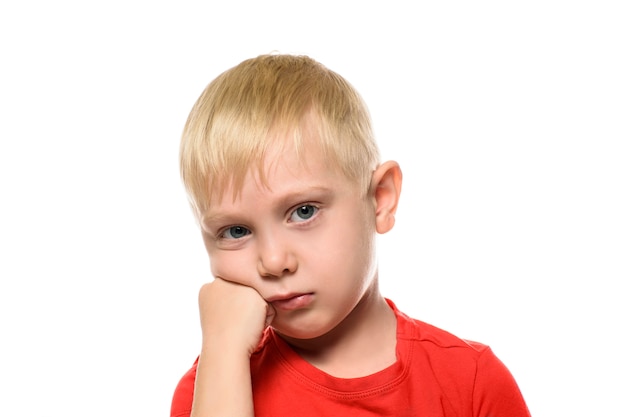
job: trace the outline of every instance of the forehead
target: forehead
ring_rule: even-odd
[[[305,135],[302,140],[297,142],[279,139],[274,141],[267,149],[264,156],[257,167],[249,167],[243,184],[244,188],[252,186],[264,188],[268,190],[275,190],[288,187],[309,186],[324,187],[345,178],[341,171],[331,159],[327,158],[321,145],[315,140]]]
[[[327,169],[335,170],[335,164],[329,161],[324,150],[317,137],[309,131],[305,131],[295,134],[299,136],[295,140],[292,134],[278,134],[275,138],[271,140],[259,162],[258,168],[267,176],[282,168],[298,172],[302,170]]]
[[[319,192],[348,193],[352,187],[358,188],[344,175],[342,171],[326,158],[321,147],[314,142],[304,140],[303,145],[299,150],[292,142],[277,141],[268,147],[264,156],[257,166],[251,166],[247,169],[238,183],[234,179],[225,185],[221,198],[215,200],[204,214],[222,210],[227,207],[233,208],[242,204],[249,207],[274,199],[284,201],[301,198],[306,199]]]

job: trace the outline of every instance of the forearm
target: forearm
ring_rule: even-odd
[[[192,412],[190,417],[254,417],[249,358],[246,354],[236,355],[231,352],[218,351],[214,353],[209,349],[204,348],[202,352],[198,363]]]
[[[191,417],[254,417],[254,410],[250,368],[250,357],[259,343],[266,324],[271,320],[270,310],[264,299],[253,288],[233,283],[217,278],[212,282],[202,286],[199,296],[199,306],[203,338],[202,347],[197,368]]]

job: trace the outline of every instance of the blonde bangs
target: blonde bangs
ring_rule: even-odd
[[[208,85],[191,110],[182,135],[180,154],[181,176],[196,216],[205,211],[212,202],[221,200],[229,187],[237,194],[241,189],[244,179],[251,169],[256,169],[261,182],[265,181],[264,165],[266,152],[270,146],[292,146],[306,164],[306,151],[303,137],[315,136],[326,159],[338,170],[367,190],[372,171],[378,163],[378,151],[373,136],[367,109],[357,92],[342,78],[308,57],[285,55],[267,55],[245,61],[220,75]]]

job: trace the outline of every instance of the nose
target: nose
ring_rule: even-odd
[[[280,277],[295,272],[297,268],[297,264],[296,257],[293,251],[293,247],[289,245],[288,239],[274,234],[258,239],[259,249],[258,264],[257,268],[260,276],[269,278],[274,277]]]

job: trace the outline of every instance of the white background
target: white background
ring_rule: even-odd
[[[369,104],[385,159],[398,159],[406,175],[396,229],[379,239],[382,291],[409,314],[462,336],[489,344],[515,375],[534,416],[624,416],[624,291],[626,243],[626,177],[624,143],[626,139],[626,16],[619,1],[429,2],[269,1],[257,2],[118,1],[100,2],[42,1],[2,2],[0,17],[0,416],[167,416],[174,386],[196,357],[200,339],[196,306],[197,289],[209,278],[208,262],[178,177],[177,155],[180,132],[193,102],[212,78],[244,59],[273,51],[308,54],[340,73],[355,85]]]

